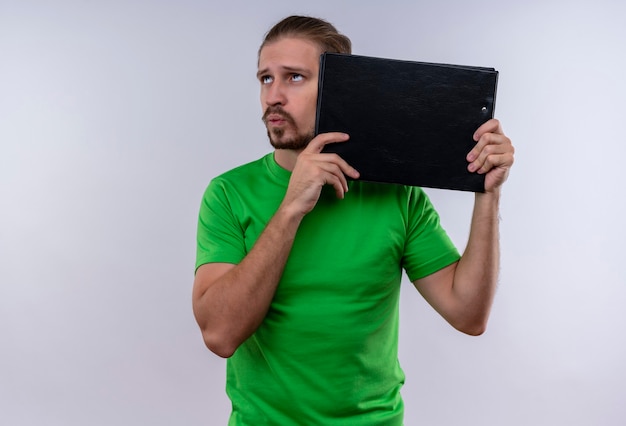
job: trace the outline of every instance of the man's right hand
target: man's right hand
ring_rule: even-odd
[[[285,197],[280,207],[286,209],[296,214],[303,216],[310,212],[315,206],[320,196],[322,188],[325,184],[332,185],[338,198],[343,198],[348,189],[346,175],[354,179],[359,177],[358,171],[351,166],[337,154],[331,153],[322,153],[324,146],[329,143],[346,142],[349,138],[348,134],[336,132],[317,135],[298,156],[296,161]]]
[[[211,351],[223,357],[230,357],[243,342],[256,331],[264,319],[273,298],[302,218],[313,209],[319,198],[323,185],[329,184],[334,187],[338,197],[342,199],[348,188],[346,176],[358,179],[359,173],[336,154],[320,153],[327,143],[348,141],[348,135],[341,133],[327,133],[316,136],[297,157],[286,194],[280,207],[267,225],[250,251],[239,264],[208,263],[201,266],[196,271],[193,293],[193,306],[196,319],[202,331],[205,342]]]

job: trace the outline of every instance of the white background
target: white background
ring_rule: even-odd
[[[404,390],[407,425],[622,425],[626,419],[626,353],[625,192],[626,6],[619,0],[498,2],[482,1],[320,1],[304,3],[281,1],[69,1],[41,2],[0,0],[0,424],[13,425],[224,425],[231,407],[224,393],[225,362],[204,348],[192,315],[190,297],[194,261],[196,218],[202,192],[213,176],[270,151],[260,117],[255,54],[266,30],[285,15],[296,13],[325,17],[353,39],[354,53],[402,59],[494,67],[500,71],[496,114],[517,148],[516,163],[504,190],[501,227],[502,255],[501,282],[487,333],[475,339],[452,330],[419,296],[409,283],[404,282],[401,321],[401,361],[408,378]],[[447,228],[461,250],[466,241],[473,197],[468,193],[428,190]]]

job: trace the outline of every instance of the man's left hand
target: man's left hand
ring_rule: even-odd
[[[474,148],[468,153],[467,158],[469,171],[481,174],[485,174],[485,192],[492,192],[497,191],[507,178],[511,167],[514,161],[514,148],[510,140],[503,132],[500,122],[496,119],[491,119],[479,127],[473,135],[474,140],[477,142]]]

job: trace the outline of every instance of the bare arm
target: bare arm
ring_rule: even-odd
[[[219,263],[206,264],[197,269],[192,296],[194,313],[208,348],[219,356],[230,357],[239,345],[255,332],[262,322],[268,310],[289,255],[299,225],[303,217],[314,208],[325,183],[334,187],[338,197],[342,198],[348,186],[344,173],[356,178],[359,174],[336,154],[320,154],[324,144],[348,140],[346,135],[331,133],[317,136],[302,153],[298,156],[287,191],[282,203],[249,253],[238,265]]]
[[[482,334],[486,327],[497,284],[499,265],[499,203],[501,186],[506,179],[513,161],[514,150],[510,140],[503,133],[498,120],[490,120],[478,129],[475,135],[477,142],[476,147],[468,154],[469,170],[473,172],[485,173],[485,193],[476,193],[468,244],[459,262],[420,280],[416,280],[414,284],[427,301],[452,325],[459,330],[472,335]]]
[[[211,263],[200,266],[196,272],[193,291],[193,306],[196,319],[201,328],[204,340],[210,350],[223,357],[229,357],[243,341],[249,337],[260,325],[269,307],[292,245],[299,221],[296,217],[290,217],[285,211],[278,211],[267,226],[248,255],[238,265],[218,263]]]

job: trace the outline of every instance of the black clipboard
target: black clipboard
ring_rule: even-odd
[[[361,180],[477,192],[484,192],[484,175],[468,172],[466,156],[475,144],[473,133],[494,114],[498,72],[491,68],[407,61],[344,54],[324,53],[320,59],[319,85],[315,134],[336,131],[348,133],[351,137],[346,143],[327,144],[322,152],[335,152],[360,172]]]

